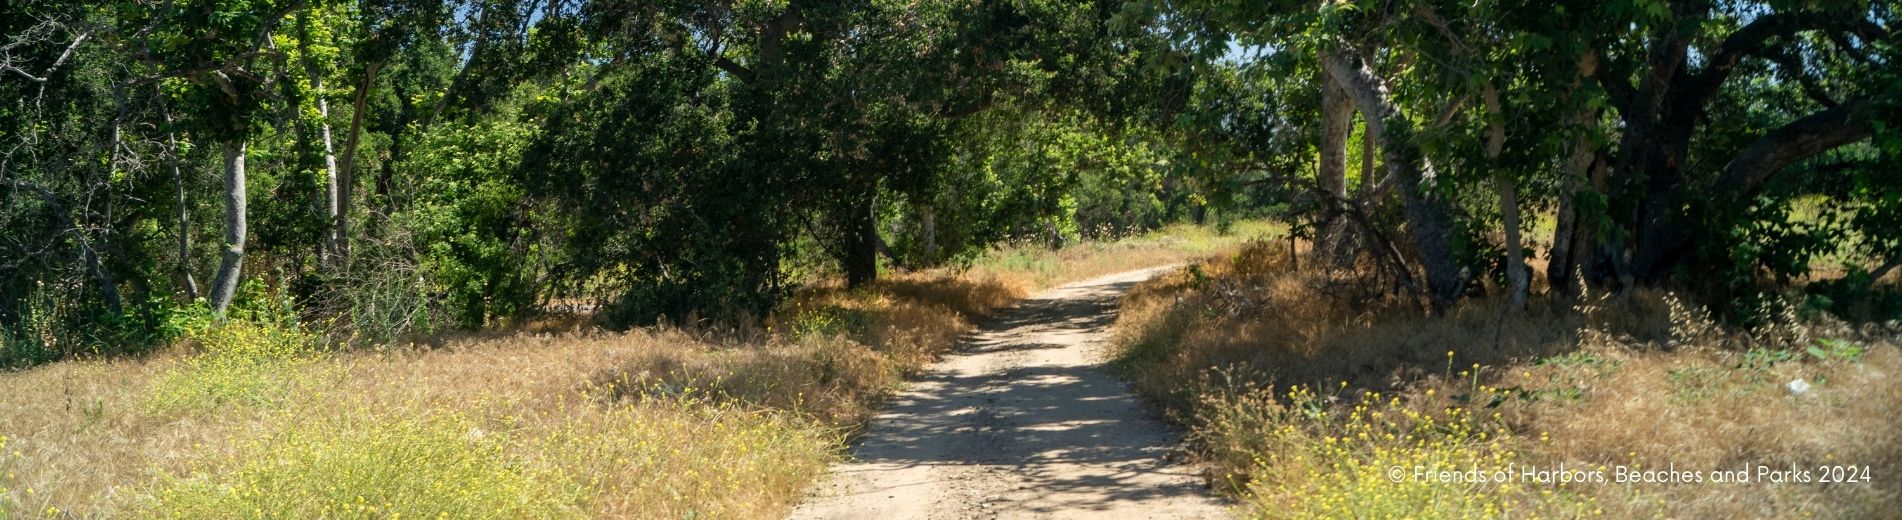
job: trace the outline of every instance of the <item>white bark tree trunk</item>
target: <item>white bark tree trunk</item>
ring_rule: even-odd
[[[329,116],[328,103],[323,94],[323,78],[321,72],[313,65],[310,69],[312,87],[316,94],[320,130],[326,169],[326,222],[328,223],[324,237],[324,249],[321,259],[326,266],[334,266],[341,257],[340,248],[342,227],[339,223],[341,213],[340,194],[340,174],[334,148]]]
[[[246,144],[242,142],[228,142],[223,144],[223,153],[225,166],[224,193],[226,210],[224,246],[220,266],[213,282],[211,301],[215,316],[223,316],[238,288],[244,254],[247,231],[246,207],[247,203],[245,161]]]
[[[1507,261],[1506,269],[1509,286],[1509,302],[1514,309],[1523,308],[1529,289],[1529,276],[1524,262],[1520,229],[1520,217],[1515,182],[1512,176],[1496,167],[1493,171],[1493,179],[1500,198],[1502,222],[1504,227],[1504,245]],[[1505,135],[1503,124],[1503,114],[1496,89],[1489,84],[1483,88],[1482,97],[1488,114],[1489,132],[1486,153],[1489,163],[1494,163],[1503,150]]]
[[[1316,183],[1334,199],[1345,199],[1347,195],[1346,186],[1347,147],[1352,128],[1354,104],[1339,82],[1324,74],[1322,90],[1322,130],[1320,142],[1320,157]],[[1352,261],[1348,237],[1349,229],[1346,219],[1329,212],[1329,216],[1316,225],[1316,246],[1314,254],[1336,265],[1344,265]]]

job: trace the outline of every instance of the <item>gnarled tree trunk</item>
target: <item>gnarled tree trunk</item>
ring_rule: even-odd
[[[1426,191],[1425,182],[1430,179],[1432,167],[1412,139],[1415,130],[1411,121],[1390,99],[1385,84],[1364,64],[1357,67],[1350,63],[1347,56],[1335,52],[1322,54],[1322,62],[1328,73],[1343,85],[1382,140],[1383,156],[1401,191],[1409,230],[1425,268],[1429,295],[1436,309],[1444,309],[1458,298],[1463,289],[1459,271],[1452,257],[1449,239],[1452,231],[1450,211],[1444,200]]]

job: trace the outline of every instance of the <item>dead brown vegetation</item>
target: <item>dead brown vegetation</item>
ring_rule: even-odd
[[[1413,410],[1475,418],[1468,429],[1495,433],[1455,443],[1511,460],[1551,467],[1674,466],[1699,471],[1763,466],[1786,469],[1841,464],[1873,467],[1879,476],[1902,465],[1902,437],[1895,436],[1892,411],[1902,404],[1902,351],[1896,330],[1880,325],[1851,325],[1826,316],[1802,319],[1788,305],[1765,311],[1754,329],[1717,323],[1701,308],[1660,291],[1535,298],[1524,311],[1509,310],[1499,298],[1475,299],[1434,317],[1358,282],[1363,274],[1291,267],[1286,244],[1262,245],[1194,265],[1137,288],[1126,299],[1115,347],[1119,367],[1162,409],[1192,427],[1217,479],[1256,503],[1256,516],[1301,516],[1285,502],[1302,483],[1261,481],[1309,475],[1268,458],[1294,450],[1287,436],[1260,432],[1313,431],[1313,443],[1353,431],[1336,421],[1268,411],[1312,403],[1331,417]],[[1805,513],[1837,517],[1873,517],[1902,505],[1902,481],[1877,477],[1873,482],[1835,485],[1724,484],[1576,486],[1558,490],[1579,499],[1559,502],[1509,497],[1488,504],[1522,508],[1487,515],[1569,515],[1559,504],[1614,517],[1763,517]],[[1393,447],[1378,441],[1348,449],[1363,461],[1381,460]],[[1304,393],[1263,397],[1260,389],[1305,388]],[[1812,386],[1797,396],[1785,385],[1798,379]],[[1425,516],[1457,516],[1484,512],[1448,510]],[[1311,487],[1347,486],[1341,482],[1320,482]],[[1493,494],[1538,493],[1494,489]]]

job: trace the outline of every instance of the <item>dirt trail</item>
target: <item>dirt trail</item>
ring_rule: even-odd
[[[1152,418],[1121,381],[1102,371],[1101,340],[1114,319],[1117,299],[1126,289],[1166,268],[1155,268],[1112,275],[1044,291],[985,327],[896,398],[854,450],[852,462],[835,467],[833,475],[791,518],[809,519],[1107,518],[1111,519],[1214,518],[1224,516],[1224,505],[1206,491],[1192,469],[1165,457],[1180,444],[1180,437]]]

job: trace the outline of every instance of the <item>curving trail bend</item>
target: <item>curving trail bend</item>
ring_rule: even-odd
[[[1152,417],[1122,381],[1102,371],[1101,342],[1114,319],[1118,297],[1131,286],[1171,267],[1161,267],[1117,274],[1055,288],[1032,297],[984,327],[895,398],[853,450],[853,461],[835,467],[832,476],[790,516],[794,519],[880,519],[1061,518],[1136,519],[1215,518],[1225,516],[1225,505],[1206,490],[1193,469],[1167,456],[1180,445],[1180,436]]]

